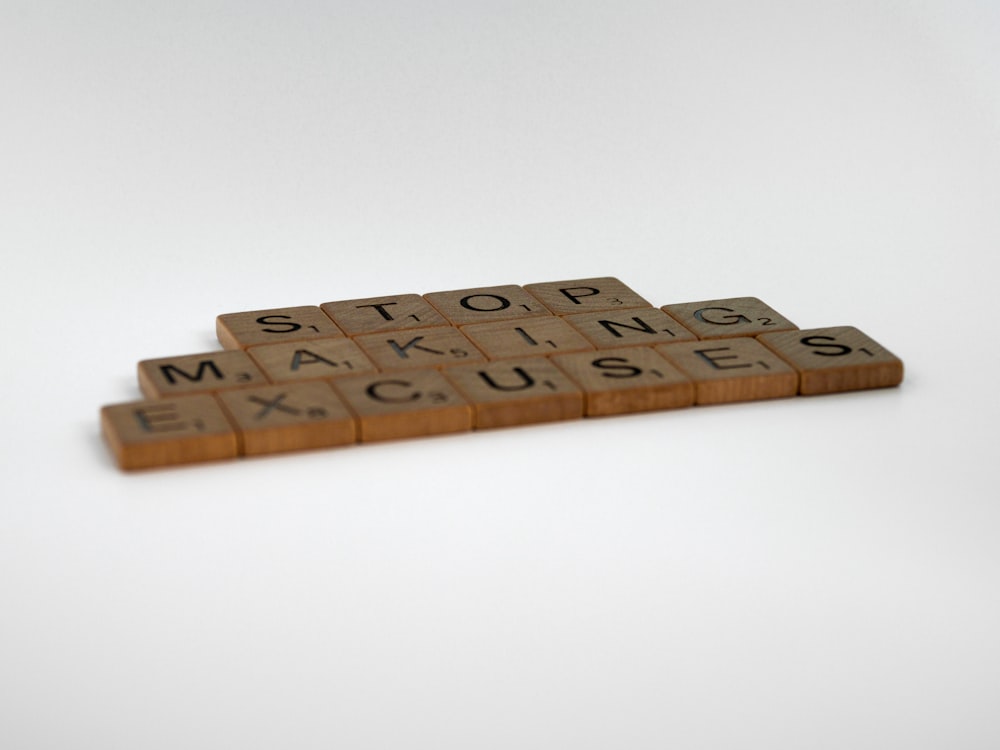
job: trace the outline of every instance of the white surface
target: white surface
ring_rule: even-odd
[[[1000,581],[996,303],[1000,233],[1000,12],[995,2],[707,3],[7,3],[0,6],[0,226],[5,430],[0,431],[0,747],[25,748],[994,748],[1000,745]],[[135,361],[213,348],[216,313],[368,296],[615,274],[656,303],[755,294],[804,327],[853,323],[905,359],[908,375],[901,389],[596,420],[128,475],[116,471],[98,435],[98,406],[136,398]]]

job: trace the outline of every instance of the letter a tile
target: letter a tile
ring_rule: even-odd
[[[579,418],[583,417],[583,392],[564,373],[544,357],[506,360],[479,365],[463,365],[448,368],[441,373],[454,384],[475,410],[475,426],[481,429]]]
[[[691,381],[673,365],[648,347],[628,347],[624,348],[551,356],[552,361],[583,389],[585,394],[585,412],[587,416],[601,416],[689,406],[694,402],[694,391]]]
[[[800,394],[807,395],[896,386],[903,380],[903,361],[856,328],[846,326],[813,329],[763,335],[758,340],[793,366],[800,374]]]
[[[712,404],[794,396],[798,388],[798,375],[788,364],[753,338],[739,338],[660,345],[654,348],[695,382],[696,404]]]
[[[252,455],[335,446],[353,443],[356,438],[355,420],[343,402],[326,382],[292,383],[220,392],[217,396],[238,430],[242,454]]]
[[[452,385],[436,370],[426,369],[340,378],[330,381],[359,420],[359,438],[363,442],[466,431],[473,427],[471,407]]]
[[[104,437],[121,469],[138,469],[237,457],[238,453],[237,434],[216,401],[211,395],[200,394],[163,400],[143,401],[110,405],[101,408],[101,426]]]
[[[268,383],[267,379],[245,351],[238,350],[225,351],[145,360],[138,362],[138,379],[141,390],[147,398],[163,398],[181,394],[204,393],[237,387],[242,387]]]
[[[271,381],[275,383],[312,380],[376,371],[375,367],[352,340],[347,338],[330,339],[272,344],[251,347],[246,350]]]

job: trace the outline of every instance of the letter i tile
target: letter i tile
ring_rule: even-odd
[[[336,446],[353,443],[356,439],[356,425],[352,414],[326,382],[292,383],[220,392],[217,396],[238,430],[242,454],[253,455]]]
[[[583,394],[580,388],[544,356],[532,358],[506,360],[477,365],[463,365],[447,368],[442,374],[453,383],[475,409],[475,428],[490,428],[579,418],[583,416]]]
[[[237,457],[238,453],[237,435],[217,402],[211,395],[199,394],[160,400],[142,401],[104,406],[101,410],[102,433],[121,469],[138,469]]]

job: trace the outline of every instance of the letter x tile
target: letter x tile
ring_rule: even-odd
[[[218,398],[238,429],[242,454],[251,455],[343,445],[355,442],[356,436],[355,420],[343,402],[326,382],[292,383],[219,392]]]

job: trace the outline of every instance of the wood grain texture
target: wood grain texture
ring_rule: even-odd
[[[365,442],[467,431],[473,428],[473,415],[471,407],[450,382],[435,370],[425,369],[373,375],[351,376],[330,381],[358,419],[360,441]]]
[[[513,321],[501,321],[463,326],[461,330],[490,360],[536,356],[558,353],[590,350],[594,348],[583,335],[559,317],[548,315],[547,316]]]
[[[695,384],[695,402],[700,405],[775,398],[796,395],[798,388],[798,375],[791,366],[753,338],[739,338],[658,345],[655,349],[687,375]]]
[[[445,325],[449,322],[421,296],[417,294],[400,294],[358,299],[335,301],[323,303],[320,307],[344,332],[351,336],[387,331],[396,331]]]
[[[426,293],[423,297],[438,310],[451,324],[459,326],[476,323],[537,317],[551,315],[545,306],[521,287],[516,285],[495,286]]]
[[[563,319],[582,334],[596,349],[606,349],[637,345],[642,346],[683,341],[696,340],[697,337],[661,309],[649,307],[612,311],[604,311],[567,315]]]
[[[485,362],[486,358],[471,341],[456,328],[443,326],[416,330],[370,334],[355,337],[355,341],[378,368],[383,371],[440,367],[471,362]]]
[[[904,373],[903,361],[854,326],[839,326],[768,334],[758,337],[758,341],[782,358],[798,371],[800,378],[799,392],[804,395],[811,395],[896,386],[902,382]]]
[[[555,315],[564,315],[602,310],[611,310],[652,307],[650,303],[618,279],[613,277],[597,277],[591,278],[526,284],[524,288],[541,302]]]
[[[739,297],[664,305],[661,309],[677,320],[702,340],[747,336],[752,337],[764,333],[798,329],[796,325],[756,297]]]
[[[100,413],[102,434],[120,468],[130,470],[231,458],[238,456],[237,435],[217,401],[210,395],[201,394],[161,400],[141,401],[103,406]]]
[[[290,383],[220,392],[217,397],[237,430],[241,454],[254,455],[345,445],[356,442],[356,420],[341,399],[325,381]]]
[[[624,347],[600,351],[555,355],[550,359],[584,390],[585,398],[585,415],[590,416],[601,416],[690,406],[694,401],[693,384],[676,367],[648,347]]]
[[[147,398],[165,398],[181,395],[212,392],[237,387],[267,384],[268,380],[245,351],[237,350],[224,351],[145,360],[138,362],[138,377],[140,388]]]
[[[377,371],[375,366],[353,340],[346,338],[341,338],[263,345],[251,347],[246,350],[270,381],[276,383],[322,379]]]
[[[583,417],[583,391],[550,361],[542,356],[493,362],[479,365],[461,365],[445,369],[441,372],[458,390],[473,407],[475,416],[474,425],[478,429],[512,426],[579,418]]]
[[[216,331],[219,342],[225,349],[238,349],[260,344],[324,338],[341,337],[345,335],[318,306],[291,307],[223,314],[216,318]]]

